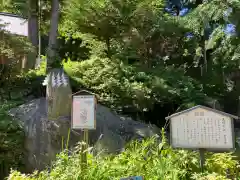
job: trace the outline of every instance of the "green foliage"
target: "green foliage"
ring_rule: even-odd
[[[27,72],[22,72],[20,76],[18,77],[18,81],[22,90],[24,96],[32,95],[37,98],[40,97],[45,96],[45,86],[43,86],[43,83],[46,76],[46,64],[45,57],[42,57],[42,61],[43,60],[40,65],[40,69],[30,70]]]
[[[24,141],[24,135],[22,127],[7,114],[8,110],[22,103],[24,102],[20,100],[16,100],[21,94],[18,87],[23,84],[19,83],[19,77],[21,73],[19,61],[22,57],[25,54],[32,51],[32,47],[29,43],[25,37],[21,37],[14,35],[12,35],[8,32],[4,31],[0,31],[0,51],[1,61],[4,57],[5,63],[1,62],[0,73],[0,92],[1,96],[0,103],[0,179],[8,175],[11,168],[22,170],[23,165]],[[10,101],[12,98],[16,99]]]
[[[114,51],[114,41],[118,40],[118,43],[123,43],[126,45],[130,46],[128,42],[123,42],[129,40],[132,38],[138,38],[138,42],[141,38],[150,40],[154,40],[149,37],[150,36],[157,33],[153,30],[163,25],[166,21],[165,16],[163,12],[165,2],[160,0],[153,1],[152,3],[148,3],[148,1],[137,0],[131,1],[127,0],[121,1],[110,0],[106,1],[91,1],[73,0],[66,5],[65,12],[66,16],[65,19],[65,26],[71,27],[84,33],[88,33],[94,35],[97,39],[102,41],[106,44],[107,48],[107,53],[109,57]],[[141,43],[140,41],[138,45]]]
[[[7,12],[17,14],[15,13],[19,14],[23,14],[24,11],[26,11],[26,1],[24,0],[0,0],[0,11],[3,12]]]
[[[226,176],[227,174],[231,176],[238,174],[238,171],[239,165],[237,161],[233,161],[232,158],[236,159],[236,157],[232,157],[231,154],[226,153],[224,154],[212,154],[208,160],[207,159],[206,165],[211,171],[212,173],[215,172]],[[228,172],[226,170],[227,168]]]
[[[10,168],[21,170],[24,165],[23,163],[24,143],[24,135],[22,127],[8,115],[7,116],[7,111],[11,108],[15,107],[23,102],[21,101],[10,101],[2,103],[1,101],[0,110],[0,178],[4,178],[3,177],[8,175]]]
[[[46,75],[46,57],[44,56],[41,57],[42,60],[39,68],[34,70],[30,70],[26,73],[23,74],[24,76],[30,78],[39,76],[43,76]]]
[[[184,72],[173,67],[168,67],[164,69],[157,68],[147,72],[147,71],[137,67],[127,65],[119,60],[115,59],[92,57],[91,59],[80,62],[76,62],[68,61],[63,64],[65,70],[71,78],[78,82],[77,86],[84,87],[92,90],[99,95],[99,101],[117,110],[121,110],[124,106],[132,108],[139,112],[146,111],[152,108],[155,103],[163,103],[177,101],[181,100],[183,106],[185,106],[189,103],[199,103],[199,101],[203,100],[205,96],[201,91],[201,89],[193,79],[184,76]],[[176,84],[176,78],[178,79]]]
[[[33,52],[33,49],[26,37],[16,36],[18,35],[13,35],[6,31],[1,30],[0,33],[0,63],[1,61],[0,68],[0,85],[1,99],[4,99],[3,94],[9,93],[9,99],[11,99],[11,92],[12,92],[14,88],[18,88],[18,76],[19,76],[21,72],[21,68],[20,67],[23,56],[30,52]],[[1,23],[0,21],[0,25],[1,27]]]
[[[67,32],[69,32],[69,28],[84,33],[91,34],[99,40],[104,42],[106,45],[108,58],[111,55],[117,55],[124,58],[123,59],[133,58],[143,64],[156,65],[150,61],[159,61],[156,63],[161,63],[161,59],[160,56],[171,56],[174,52],[174,56],[183,42],[179,41],[181,34],[187,30],[180,25],[176,19],[171,17],[163,11],[165,3],[165,1],[159,0],[151,2],[138,0],[134,1],[127,1],[129,0],[119,1],[112,0],[106,1],[91,1],[73,0],[66,5],[65,12],[66,16],[63,25],[66,29],[68,28]]]
[[[78,179],[85,180],[92,180],[99,179],[106,180],[114,179],[119,180],[120,178],[137,175],[144,176],[145,179],[158,180],[183,180],[192,179],[199,180],[197,179],[206,180],[227,180],[225,171],[227,167],[232,171],[239,171],[238,163],[231,154],[221,153],[223,154],[209,154],[207,157],[207,164],[205,174],[200,173],[198,154],[196,152],[181,150],[173,150],[163,139],[161,143],[157,137],[152,137],[152,138],[140,141],[135,141],[129,144],[125,151],[118,155],[114,156],[101,156],[101,154],[95,157],[88,153],[88,165],[86,169],[81,169],[80,151],[79,153],[80,147],[76,147],[76,149],[69,158],[67,151],[64,151],[57,156],[57,159],[50,172],[44,171],[30,175],[25,175],[15,171],[13,171],[9,177],[9,180],[55,180],[53,179],[66,180]],[[216,163],[222,165],[216,167]],[[237,178],[236,173],[233,177]],[[221,159],[219,163],[216,162]]]
[[[59,32],[61,41],[60,42],[60,55],[62,58],[67,60],[70,59],[73,61],[80,61],[84,60],[89,59],[90,56],[93,55],[100,57],[105,57],[106,55],[107,48],[105,43],[96,39],[94,35],[88,33],[86,34],[82,33],[78,31],[75,31],[67,26],[63,24],[64,25],[60,25],[60,29]]]
[[[218,100],[225,102],[225,97],[233,92],[233,86],[227,77],[231,71],[238,69],[239,65],[240,50],[239,45],[239,37],[225,33],[224,29],[227,23],[233,23],[238,31],[239,23],[238,17],[239,7],[238,1],[221,1],[219,0],[198,2],[188,1],[154,1],[150,3],[147,1],[117,1],[113,0],[103,1],[93,1],[71,0],[71,2],[66,4],[64,10],[65,16],[62,23],[62,27],[63,32],[71,37],[83,33],[90,37],[87,41],[81,38],[83,47],[88,44],[94,44],[99,41],[106,45],[96,46],[86,46],[94,51],[98,49],[101,55],[95,55],[99,57],[105,57],[103,52],[107,52],[108,57],[115,62],[115,59],[120,59],[125,65],[129,64],[134,67],[141,68],[140,72],[153,74],[159,79],[166,79],[161,77],[161,72],[166,71],[169,72],[174,71],[174,73],[169,73],[167,78],[172,78],[177,79],[184,76],[184,81],[173,90],[169,91],[174,92],[173,96],[160,89],[157,94],[163,93],[163,99],[168,95],[165,105],[170,101],[184,106],[188,103],[191,107],[195,102],[202,103],[199,99],[204,99],[205,94]],[[190,13],[183,17],[171,17],[164,9],[167,3],[177,4],[181,3],[191,8]],[[184,36],[190,31],[195,37],[189,38]],[[232,95],[233,99],[238,98],[239,94]],[[91,53],[87,55],[89,59],[95,53]],[[78,57],[70,60],[84,60]],[[188,81],[186,76],[190,76],[192,80]],[[178,94],[177,97],[181,96],[180,100],[174,95]],[[185,85],[186,89],[182,90]]]
[[[26,37],[16,36],[18,35],[13,35],[6,31],[0,31],[0,39],[1,45],[0,47],[1,53],[10,59],[17,59],[19,56],[29,52],[33,51],[31,44],[29,42]],[[0,22],[0,27],[1,25],[1,20]]]
[[[125,7],[125,9],[124,9],[126,13],[131,13],[132,11],[126,8],[130,8],[133,6],[129,6],[130,1],[126,1],[121,4],[116,1],[115,2],[110,0],[108,1],[90,1],[74,0],[70,2],[66,8],[66,13],[68,18],[74,22],[68,22],[75,26],[77,26],[76,29],[80,28],[81,32],[85,32],[90,33],[97,36],[100,40],[106,40],[117,36],[121,33],[121,29],[118,25],[124,25],[124,22],[121,22],[122,18],[122,11],[117,8],[120,8]],[[98,19],[97,19],[93,17],[98,17]],[[135,1],[133,1],[134,5]],[[77,23],[72,23],[75,22]]]

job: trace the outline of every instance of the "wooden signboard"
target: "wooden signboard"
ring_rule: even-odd
[[[229,114],[213,109],[202,106],[196,106],[192,108],[172,115],[165,119],[170,119],[170,123],[171,137],[170,141],[173,148],[199,149],[214,150],[232,150],[235,148],[234,135],[233,119],[238,117]]]
[[[96,100],[95,95],[74,95],[72,101],[72,129],[82,129],[87,130],[96,129]]]
[[[215,151],[226,151],[235,150],[235,146],[234,127],[233,119],[238,119],[238,117],[227,113],[199,105],[181,112],[172,115],[166,118],[166,120],[170,120],[170,141],[173,148],[195,149],[199,149],[200,159],[200,163],[201,171],[204,172],[204,164],[205,162],[204,153],[206,150]]]

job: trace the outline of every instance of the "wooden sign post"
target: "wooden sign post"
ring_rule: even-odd
[[[200,156],[200,163],[202,172],[204,168],[204,152],[209,151],[218,152],[231,151],[235,150],[234,126],[233,119],[238,119],[238,117],[227,113],[199,105],[181,112],[172,115],[166,118],[166,120],[170,120],[170,140],[172,148],[194,149],[198,149]]]
[[[199,150],[200,160],[200,165],[201,171],[203,174],[204,170],[205,159],[204,152],[205,154],[205,149],[200,148]]]
[[[73,94],[72,97],[72,109],[71,124],[71,128],[76,130],[80,130],[79,129],[83,131],[83,141],[81,144],[81,157],[82,167],[84,168],[87,164],[87,152],[89,137],[88,139],[89,132],[87,131],[96,129],[96,107],[97,103],[96,96],[90,92],[84,90]]]

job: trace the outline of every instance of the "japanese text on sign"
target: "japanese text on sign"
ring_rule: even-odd
[[[76,96],[73,96],[72,116],[72,128],[75,129],[95,129],[95,96],[93,95],[80,95]]]
[[[171,118],[171,142],[173,147],[186,148],[190,148],[194,149],[196,148],[213,149],[232,149],[234,146],[233,142],[232,123],[232,119],[229,117],[213,112],[204,109],[198,108],[194,110]]]

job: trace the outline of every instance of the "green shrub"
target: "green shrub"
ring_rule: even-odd
[[[28,77],[41,76],[47,75],[46,74],[46,57],[44,56],[42,56],[42,60],[40,66],[40,68],[33,70],[31,70],[24,74]]]
[[[235,158],[230,154],[224,153],[220,154],[207,155],[207,162],[206,169],[204,174],[200,173],[198,153],[192,151],[178,150],[174,150],[166,143],[164,138],[160,144],[158,138],[154,137],[139,142],[135,141],[129,144],[125,151],[118,155],[114,156],[109,155],[101,156],[101,154],[95,157],[88,153],[88,167],[82,170],[81,165],[79,148],[78,146],[71,156],[67,156],[68,152],[64,151],[57,156],[57,159],[50,172],[44,171],[30,175],[24,175],[15,171],[9,176],[9,180],[53,180],[57,179],[62,180],[99,180],[97,179],[106,180],[118,180],[123,177],[138,175],[144,176],[145,179],[150,180],[186,180],[190,179],[197,180],[226,180],[225,168],[230,167],[233,171],[237,171],[239,169],[238,164],[233,158]],[[222,167],[216,166],[216,162],[211,161],[216,158],[221,160]],[[234,163],[237,166],[233,166]]]
[[[22,101],[13,101],[9,102],[10,101],[0,104],[0,179],[7,175],[9,173],[10,169],[10,168],[22,170],[24,166],[23,162],[23,158],[24,146],[23,148],[24,140],[24,135],[22,127],[8,115],[7,114],[7,110],[16,106],[22,103]]]
[[[45,95],[45,91],[46,87],[42,85],[46,76],[46,62],[45,57],[41,57],[43,58],[43,60],[40,65],[40,68],[38,69],[29,70],[28,72],[23,72],[18,78],[19,89],[21,89],[22,95],[22,97],[30,95],[32,95],[37,98]]]
[[[142,78],[140,73],[138,74],[134,72],[133,68],[112,60],[106,58],[101,59],[96,57],[89,60],[81,62],[75,62],[69,61],[64,63],[64,67],[66,71],[70,77],[78,82],[78,86],[82,86],[92,90],[99,94],[99,100],[103,103],[108,105],[115,109],[125,105],[135,106],[135,108],[140,110],[144,109],[147,105],[151,103],[150,99],[150,95],[151,91],[148,86],[147,81],[150,77],[143,73]]]
[[[76,82],[75,86],[84,87],[93,91],[99,95],[99,101],[116,110],[120,110],[124,107],[132,108],[137,112],[149,111],[153,107],[155,103],[160,103],[160,104],[177,102],[182,105],[185,106],[197,104],[202,101],[204,101],[205,96],[202,92],[201,89],[194,80],[189,77],[184,76],[184,72],[179,69],[173,67],[163,68],[157,68],[147,71],[140,68],[124,64],[122,61],[115,59],[101,58],[93,56],[91,59],[80,62],[67,61],[63,63],[64,68],[67,73]]]
[[[206,174],[194,174],[192,178],[192,179],[197,180],[231,180],[228,178],[225,177],[227,176],[220,175],[216,173],[208,174],[204,173]]]
[[[215,153],[217,154],[212,154],[208,159],[206,163],[207,168],[211,171],[209,172],[216,172],[218,173],[226,176],[227,174],[231,176],[235,176],[233,175],[238,174],[238,171],[235,171],[240,167],[238,167],[239,165],[237,160],[233,160],[233,158],[236,159],[236,157],[234,157],[230,154],[232,153],[223,153],[225,154],[219,153]]]

